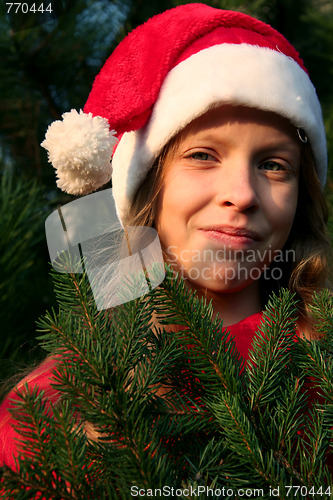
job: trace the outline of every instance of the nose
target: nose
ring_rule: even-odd
[[[253,170],[248,162],[243,162],[239,164],[232,163],[221,170],[221,177],[217,186],[216,203],[222,206],[231,207],[241,212],[253,211],[257,208],[259,203],[257,179]]]

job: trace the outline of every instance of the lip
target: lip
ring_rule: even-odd
[[[208,238],[225,244],[226,245],[238,247],[247,247],[253,245],[254,243],[262,240],[260,234],[245,227],[227,226],[214,225],[208,227],[200,228],[199,231],[203,233]]]

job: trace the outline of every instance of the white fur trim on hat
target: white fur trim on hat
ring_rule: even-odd
[[[120,220],[124,221],[136,191],[165,145],[181,130],[192,121],[214,106],[226,103],[243,105],[274,112],[290,120],[292,124],[305,130],[313,150],[320,182],[325,184],[327,163],[326,152],[326,140],[320,104],[314,87],[305,71],[292,59],[280,52],[263,47],[244,44],[224,44],[213,46],[196,53],[173,68],[166,77],[151,117],[146,127],[123,135],[113,157],[113,192]]]

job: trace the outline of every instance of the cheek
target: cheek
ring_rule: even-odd
[[[298,199],[298,186],[296,184],[288,189],[275,193],[275,195],[268,199],[266,204],[268,217],[273,228],[279,233],[281,238],[287,238],[293,223],[296,212]]]
[[[186,228],[192,216],[196,214],[207,202],[208,193],[202,188],[202,183],[197,182],[195,178],[182,174],[174,174],[167,177],[164,185],[158,197],[157,201],[155,221],[155,226],[162,240],[165,233],[172,233],[174,238],[177,238],[177,232],[183,232]]]
[[[162,246],[166,247],[173,243],[175,236],[179,233],[182,219],[181,200],[179,193],[172,184],[167,183],[162,189],[158,196],[157,201],[155,220],[155,227],[158,233]]]

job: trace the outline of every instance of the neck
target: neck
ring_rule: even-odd
[[[237,291],[224,293],[222,292],[216,292],[206,289],[196,289],[199,296],[206,298],[207,301],[212,301],[214,312],[214,318],[218,315],[221,320],[223,320],[223,326],[229,326],[239,322],[249,316],[258,312],[262,311],[262,306],[260,300],[258,281],[255,281],[243,289]]]

